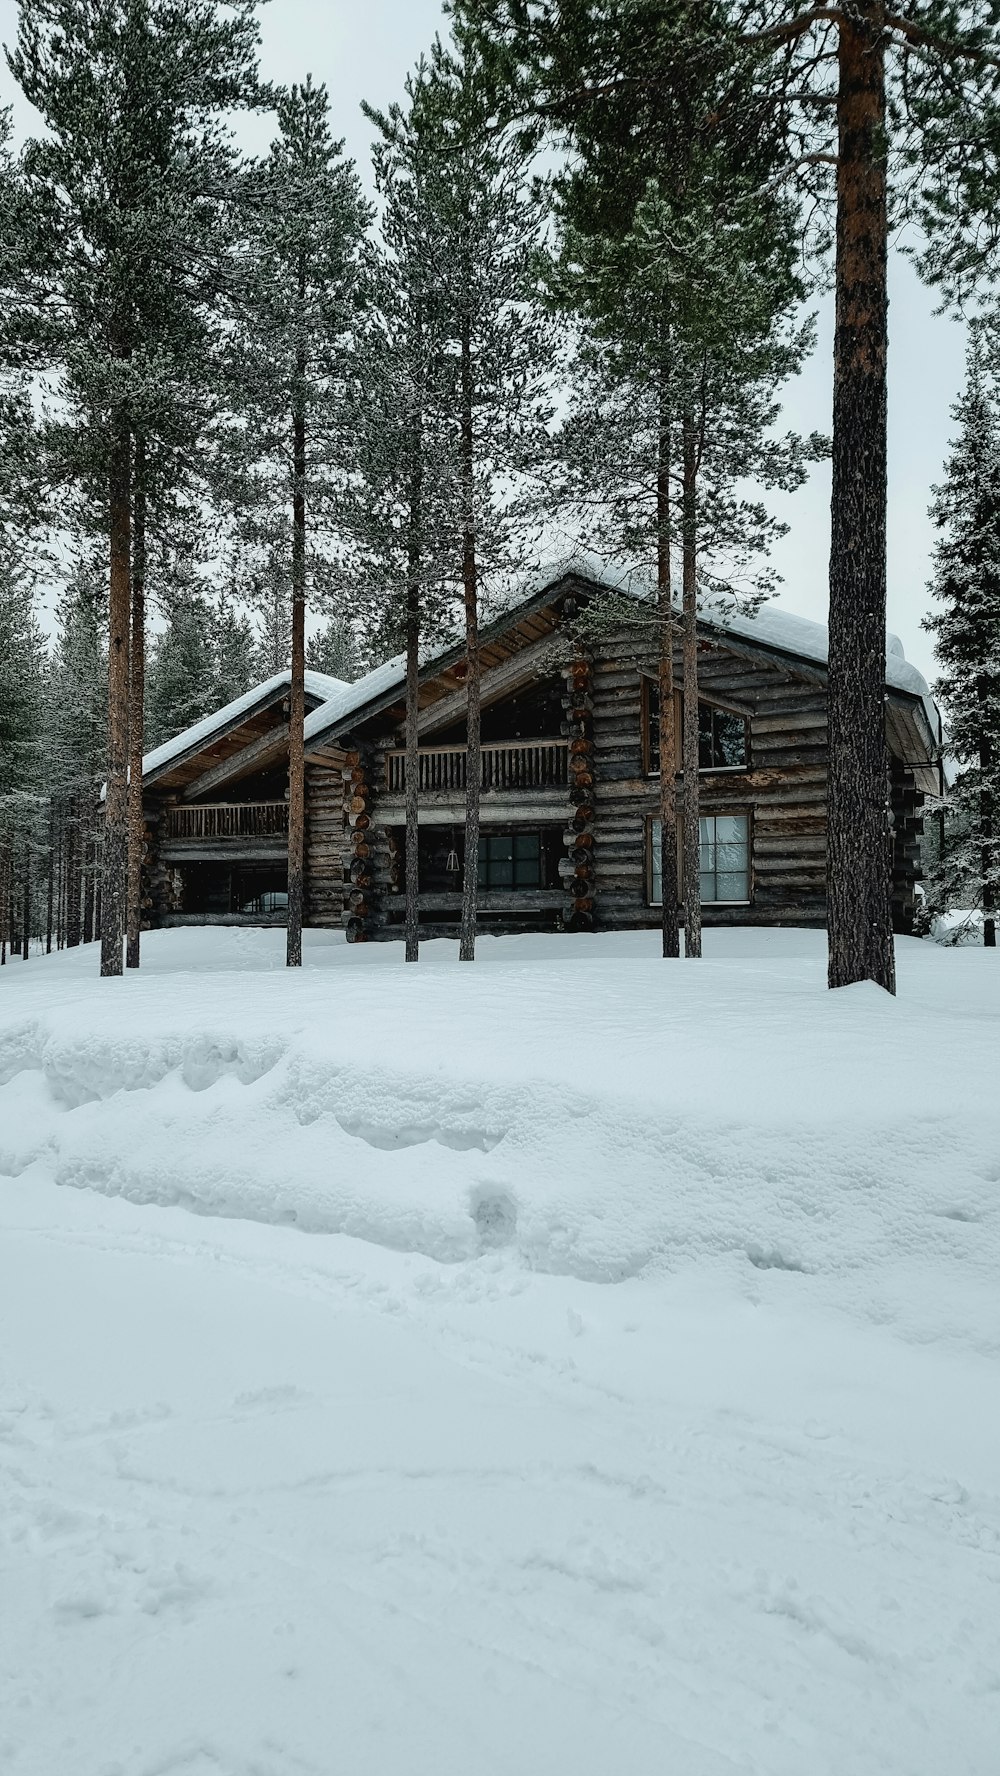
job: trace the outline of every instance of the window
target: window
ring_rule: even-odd
[[[718,706],[699,701],[699,768],[704,771],[747,769],[749,761],[749,725],[746,717]],[[645,680],[647,716],[647,769],[652,774],[658,773],[659,721],[658,686],[649,678]],[[676,697],[675,716],[679,768],[683,711],[682,697]]]
[[[699,820],[700,856],[700,893],[703,904],[749,903],[750,862],[749,817],[744,814],[720,814],[703,817]],[[662,903],[662,880],[660,862],[661,827],[659,821],[651,822],[651,904]]]
[[[541,845],[539,833],[528,833],[480,835],[478,855],[478,885],[480,889],[498,891],[541,887]]]
[[[728,814],[703,817],[699,821],[700,851],[700,892],[703,903],[722,903],[745,902],[749,900],[749,824],[747,815]]]
[[[286,912],[288,903],[287,888],[287,873],[285,869],[245,869],[233,871],[231,889],[231,908],[232,912],[255,916],[272,915]]]
[[[699,703],[699,765],[701,770],[711,770],[745,768],[747,764],[747,722],[744,717],[716,706]]]

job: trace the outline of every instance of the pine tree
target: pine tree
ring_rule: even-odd
[[[349,455],[343,428],[343,393],[356,314],[359,246],[369,216],[355,171],[331,133],[326,89],[307,80],[278,94],[279,137],[247,186],[254,219],[244,249],[233,363],[239,367],[232,391],[239,417],[240,468],[236,496],[242,508],[244,536],[267,559],[271,592],[276,592],[276,567],[291,593],[291,705],[289,731],[288,966],[300,966],[303,906],[305,613],[309,572],[309,536],[330,523],[329,506],[334,490],[346,480]]]
[[[407,103],[384,115],[364,107],[380,132],[372,153],[381,214],[380,238],[365,254],[366,323],[359,340],[350,403],[356,482],[345,510],[352,576],[360,598],[369,650],[380,656],[405,651],[405,755],[404,952],[407,963],[419,960],[419,675],[422,652],[455,626],[455,576],[454,526],[457,465],[452,424],[453,375],[448,352],[447,308],[441,297],[443,260],[450,247],[435,200],[435,148],[422,114],[428,73],[423,63],[407,82]],[[359,891],[355,930],[364,933],[365,896]]]
[[[539,466],[547,451],[547,427],[551,414],[552,330],[535,298],[543,210],[530,184],[528,159],[497,138],[491,69],[471,34],[457,27],[451,48],[437,42],[411,85],[409,126],[420,142],[422,184],[436,276],[435,321],[444,339],[444,364],[453,378],[448,397],[454,471],[454,575],[461,589],[465,625],[467,714],[465,850],[459,957],[465,962],[475,960],[481,775],[479,631],[483,588],[511,573],[516,553],[511,483]],[[394,119],[382,120],[390,139]]]
[[[889,878],[888,765],[884,718],[886,615],[887,264],[890,202],[922,223],[921,270],[948,293],[965,290],[997,263],[1000,172],[1000,15],[993,0],[913,0],[890,9],[886,0],[852,0],[848,6],[800,5],[791,0],[536,0],[456,0],[461,16],[475,23],[508,82],[508,115],[535,115],[535,139],[543,128],[585,149],[599,139],[609,148],[599,172],[613,180],[615,144],[664,141],[664,96],[675,88],[679,70],[719,62],[732,70],[720,106],[691,114],[689,126],[707,141],[720,134],[743,144],[750,167],[764,148],[762,194],[779,178],[799,196],[803,240],[825,247],[834,217],[836,313],[834,361],[832,526],[830,556],[828,883],[829,985],[833,987],[868,978],[895,990]]]
[[[254,657],[254,633],[249,617],[236,607],[230,592],[223,587],[211,618],[214,661],[213,704],[220,708],[248,692],[257,681]]]
[[[935,489],[931,515],[940,534],[934,553],[934,573],[930,589],[943,608],[927,619],[942,671],[936,689],[948,715],[949,747],[960,767],[951,795],[951,836],[931,889],[943,908],[968,905],[982,909],[984,945],[996,947],[996,914],[1000,901],[1000,412],[997,385],[988,368],[989,345],[978,325],[970,340],[965,391],[952,410],[957,430],[941,486]]]
[[[173,737],[218,707],[218,687],[217,666],[213,645],[212,613],[207,600],[197,591],[192,590],[175,596],[166,629],[154,643],[150,665],[147,707],[149,745],[154,747]]]
[[[806,459],[823,446],[770,435],[778,413],[777,389],[800,366],[812,329],[794,326],[792,312],[802,292],[794,272],[795,240],[788,206],[775,196],[765,207],[748,187],[743,163],[723,176],[693,141],[682,152],[680,116],[668,156],[653,171],[647,150],[620,156],[617,201],[594,209],[589,179],[579,171],[560,181],[564,232],[556,286],[561,297],[579,306],[582,333],[575,361],[570,415],[559,438],[578,524],[597,551],[632,569],[654,570],[656,606],[615,599],[590,619],[619,621],[657,645],[663,955],[678,955],[676,806],[675,791],[673,554],[680,553],[684,674],[683,734],[685,955],[700,956],[697,628],[699,593],[756,604],[773,584],[765,559],[769,543],[784,528],[744,492],[748,480],[789,489],[803,480]]]
[[[229,240],[223,210],[233,182],[234,160],[224,117],[236,106],[257,102],[255,0],[236,0],[221,13],[214,0],[37,0],[21,10],[17,48],[8,58],[13,74],[47,126],[22,154],[24,184],[49,256],[37,263],[25,310],[33,318],[35,347],[57,378],[58,418],[48,427],[47,448],[61,478],[81,488],[104,528],[109,550],[109,670],[106,829],[103,857],[102,974],[120,974],[125,925],[133,497],[137,440],[147,455],[139,476],[140,496],[153,497],[145,481],[156,454],[189,461],[203,410],[204,333],[217,296]]]
[[[361,677],[365,670],[362,648],[357,633],[349,621],[333,616],[307,643],[306,655],[308,668],[349,683]]]
[[[0,961],[8,941],[13,955],[18,946],[28,958],[31,931],[32,885],[38,862],[44,804],[44,751],[43,747],[45,648],[33,610],[31,584],[19,569],[10,546],[0,540],[0,886]]]
[[[85,554],[66,583],[56,611],[57,633],[46,689],[45,751],[54,849],[55,928],[57,947],[91,941],[95,932],[95,904],[100,862],[100,789],[104,779],[107,730],[107,649],[106,602],[100,561]]]

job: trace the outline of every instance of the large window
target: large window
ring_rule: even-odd
[[[749,725],[746,717],[718,706],[699,701],[699,768],[704,771],[747,769],[749,761]],[[658,688],[653,680],[646,678],[648,770],[655,775],[659,767],[659,717]],[[676,697],[675,717],[679,767],[683,713],[682,697]]]
[[[750,865],[749,817],[743,814],[720,814],[701,817],[699,822],[700,892],[702,904],[722,904],[745,903],[749,901]],[[661,823],[655,820],[651,825],[651,900],[654,905],[662,903],[661,844]]]
[[[478,855],[478,887],[483,890],[501,891],[541,887],[541,846],[539,833],[522,832],[511,834],[486,834],[480,836]]]

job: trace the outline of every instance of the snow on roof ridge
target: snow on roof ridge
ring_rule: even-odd
[[[218,729],[227,725],[291,682],[291,670],[285,669],[258,684],[242,695],[204,717],[146,754],[143,760],[143,775],[158,769],[213,735]],[[350,688],[347,682],[326,674],[307,669],[304,676],[307,693],[329,702],[339,692]]]
[[[826,666],[828,659],[828,626],[766,603],[753,616],[723,608],[719,600],[704,599],[701,612],[720,629]],[[652,576],[639,569],[618,567],[587,551],[578,551],[543,564],[524,578],[515,595],[504,606],[503,615],[512,615],[518,608],[571,574],[636,597],[648,596],[653,590]],[[405,656],[400,655],[382,665],[313,712],[306,722],[306,740],[318,736],[402,680],[405,673]],[[886,682],[890,687],[922,699],[932,735],[939,733],[939,715],[925,678],[906,658],[901,638],[889,633],[886,652]],[[448,643],[428,654],[426,664],[446,655],[454,643]]]

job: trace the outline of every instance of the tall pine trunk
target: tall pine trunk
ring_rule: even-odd
[[[129,745],[127,902],[126,967],[140,967],[140,941],[142,910],[143,798],[146,537],[145,441],[141,434],[135,440],[131,613]]]
[[[891,922],[890,841],[885,719],[887,424],[887,206],[884,0],[857,0],[841,20],[839,31],[839,127],[829,635],[828,910],[829,986],[838,987],[869,978],[894,993],[895,975]]]
[[[84,841],[81,792],[77,790],[70,796],[66,825],[65,851],[66,891],[66,947],[77,947],[81,941],[81,919],[80,915]]]
[[[7,842],[0,849],[0,966],[6,965],[10,898],[10,854]]]
[[[992,794],[988,786],[992,764],[992,751],[989,739],[984,736],[980,743],[979,756],[981,786],[979,799],[984,947],[997,947],[996,932],[994,881],[995,871],[994,851],[995,841],[995,820]],[[979,693],[981,701],[986,701],[986,687],[981,685]]]
[[[406,611],[405,628],[406,668],[404,746],[405,750],[404,945],[406,962],[418,962],[419,956],[419,663],[421,600],[420,572],[421,568],[424,490],[424,415],[417,409],[413,417],[412,456],[409,492]],[[417,327],[420,339],[421,322],[418,316]]]
[[[685,958],[700,958],[702,953],[700,874],[700,802],[697,601],[697,443],[694,415],[687,411],[683,423],[682,540],[683,747],[683,815]]]
[[[55,873],[55,802],[50,798],[49,804],[46,924],[45,950],[46,956],[52,953],[54,917]]]
[[[129,673],[130,581],[131,528],[130,433],[124,414],[116,415],[109,479],[110,596],[109,601],[108,725],[105,825],[102,870],[101,976],[117,976],[123,973],[123,943],[125,920]]]
[[[302,949],[305,792],[304,743],[305,693],[306,498],[306,425],[303,397],[293,420],[293,478],[292,613],[289,751],[288,899],[286,962],[288,967],[301,967]],[[297,365],[299,391],[304,390],[305,357],[300,352]]]
[[[676,740],[674,666],[674,620],[671,579],[671,522],[672,518],[671,455],[672,430],[668,388],[668,372],[664,368],[660,381],[657,494],[658,706],[659,710],[658,758],[661,835],[660,849],[662,957],[678,958],[679,947],[676,782]]]
[[[460,932],[459,961],[474,961],[477,926],[479,830],[482,765],[481,758],[481,675],[479,645],[478,580],[476,549],[474,480],[475,461],[473,372],[470,324],[467,317],[463,321],[461,346],[461,489],[463,522],[462,559],[466,652],[467,722],[467,755],[464,876]]]
[[[28,960],[30,953],[32,849],[30,840],[26,840],[24,858],[23,926],[22,931],[22,952],[24,960]]]

